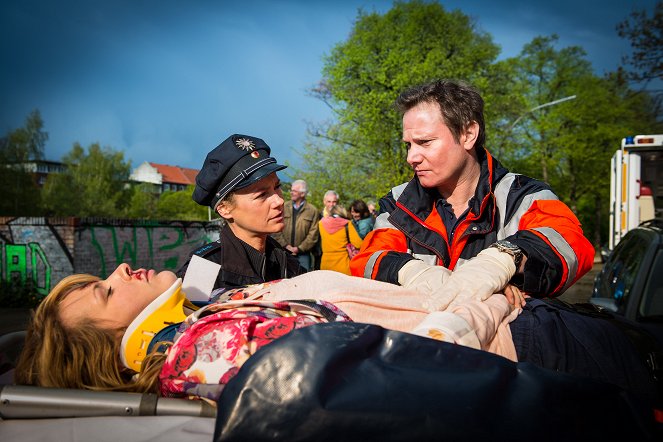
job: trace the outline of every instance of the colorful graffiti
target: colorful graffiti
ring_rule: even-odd
[[[176,270],[183,264],[193,249],[199,245],[216,239],[213,234],[216,230],[211,231],[200,225],[196,226],[185,226],[173,223],[173,225],[156,227],[152,226],[105,226],[93,225],[84,227],[79,234],[80,239],[91,246],[86,249],[77,251],[77,257],[81,257],[81,271],[90,273],[93,268],[99,276],[104,277],[111,273],[119,263],[127,263],[136,268],[152,268],[160,270]]]
[[[50,289],[52,268],[48,262],[46,255],[39,244],[34,243],[16,245],[12,244],[5,244],[2,251],[1,260],[5,282],[22,286],[28,285],[41,295],[46,295]]]
[[[157,270],[175,270],[181,266],[195,247],[218,238],[218,224],[214,222],[147,222],[124,220],[61,218],[0,218],[0,278],[11,285],[30,286],[43,296],[62,278],[73,273],[90,273],[104,278],[121,263],[125,262],[136,268],[153,268]]]

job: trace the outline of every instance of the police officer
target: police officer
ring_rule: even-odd
[[[197,177],[193,198],[198,204],[211,207],[224,221],[218,241],[204,245],[191,253],[221,265],[213,288],[230,288],[296,276],[306,271],[299,264],[298,260],[279,245],[270,235],[282,231],[284,227],[283,211],[284,207],[280,181],[275,172],[286,168],[270,156],[271,149],[262,139],[234,133],[208,154]],[[183,278],[190,261],[190,257],[176,275]]]

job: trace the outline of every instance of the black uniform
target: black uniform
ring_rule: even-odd
[[[221,230],[219,240],[215,242],[204,245],[193,251],[192,255],[197,255],[203,258],[221,265],[213,289],[224,288],[232,288],[275,280],[294,277],[307,271],[300,266],[298,260],[279,245],[275,240],[268,236],[264,254],[237,238],[226,224]],[[190,257],[186,262],[177,272],[177,276],[183,278],[190,261]]]

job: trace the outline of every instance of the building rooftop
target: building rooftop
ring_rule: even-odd
[[[162,179],[164,183],[170,183],[186,185],[195,185],[195,179],[199,171],[199,170],[161,164],[150,162],[149,164],[153,167],[162,175]]]

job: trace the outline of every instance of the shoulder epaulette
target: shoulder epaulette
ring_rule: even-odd
[[[213,242],[209,243],[202,246],[195,250],[192,254],[197,256],[204,257],[209,255],[215,252],[219,249],[221,248],[221,244],[218,240]]]

